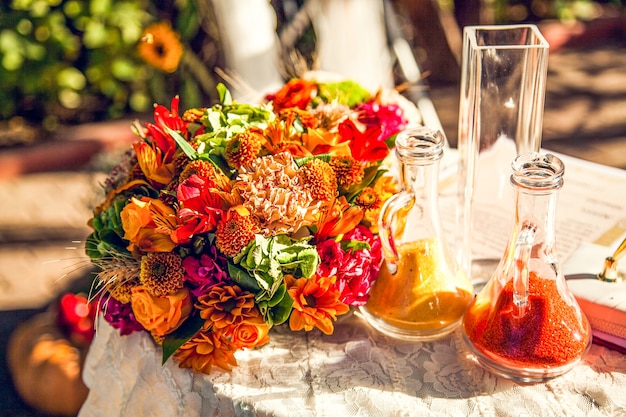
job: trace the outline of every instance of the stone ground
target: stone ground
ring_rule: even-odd
[[[100,125],[95,129],[84,126],[65,135],[65,140],[25,148],[0,150],[0,357],[5,358],[8,337],[17,324],[45,308],[65,290],[88,281],[88,269],[81,247],[88,230],[85,223],[90,215],[90,209],[97,200],[98,184],[103,175],[92,170],[92,157],[102,150],[113,151],[121,144],[126,145],[132,140],[127,121]],[[562,49],[550,54],[548,86],[545,108],[543,144],[545,148],[592,161],[626,169],[626,41],[580,49]],[[452,143],[456,143],[456,126],[458,115],[458,85],[432,87],[429,92],[446,133]],[[0,365],[0,396],[2,404],[0,414],[4,416],[39,416],[20,401],[13,389],[4,361]]]

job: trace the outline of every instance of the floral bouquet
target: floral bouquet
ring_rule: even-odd
[[[372,95],[353,81],[321,82],[299,78],[289,82],[259,105],[236,103],[223,85],[219,85],[220,103],[208,108],[193,108],[179,114],[177,97],[172,100],[171,110],[158,104],[154,111],[155,123],[134,124],[139,139],[104,181],[106,198],[94,211],[85,251],[98,268],[95,283],[101,315],[123,335],[145,330],[163,349],[163,363],[171,357],[182,367],[208,374],[214,366],[229,371],[236,363],[234,352],[267,344],[271,327],[284,324],[294,331],[318,329],[328,335],[334,331],[333,322],[352,307],[364,304],[381,265],[381,251],[376,228],[380,205],[396,191],[397,182],[384,166],[397,133],[410,122],[400,93]]]

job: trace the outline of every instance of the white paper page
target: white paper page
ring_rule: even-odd
[[[564,184],[558,195],[556,222],[557,253],[561,262],[568,258],[581,243],[585,242],[610,247],[618,244],[617,240],[626,233],[626,170],[601,165],[543,149],[543,153],[552,153],[561,158],[565,165]],[[500,258],[505,249],[511,231],[506,218],[515,208],[512,195],[507,205],[506,201],[497,206],[490,202],[476,203],[475,214],[477,221],[502,225],[491,229],[477,227],[475,231],[481,246],[473,249],[482,258]],[[446,233],[452,240],[454,235],[457,198],[456,172],[455,167],[457,158],[455,149],[447,149],[440,176],[440,210]],[[487,231],[499,229],[502,231],[492,232]]]

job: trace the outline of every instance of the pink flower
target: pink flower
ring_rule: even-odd
[[[375,100],[358,105],[356,109],[360,114],[358,120],[366,126],[368,130],[374,127],[380,127],[379,141],[384,141],[394,134],[405,128],[408,122],[404,115],[403,110],[396,104],[388,104],[384,105]]]
[[[227,261],[225,257],[219,254],[215,246],[211,245],[206,249],[209,253],[203,253],[199,259],[190,255],[184,258],[182,263],[186,273],[185,280],[192,288],[191,293],[196,298],[203,294],[207,293],[209,289],[216,285],[226,282],[229,278],[226,272],[227,265]]]
[[[337,276],[336,286],[341,294],[340,299],[343,303],[356,306],[365,304],[368,298],[368,292],[380,269],[382,257],[380,242],[366,227],[360,225],[352,231],[344,236],[342,241],[327,240],[317,245],[317,249],[321,259],[318,273],[323,276]],[[351,240],[369,243],[370,248],[352,249],[342,250],[342,244],[347,245]]]

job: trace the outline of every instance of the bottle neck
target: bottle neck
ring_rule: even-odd
[[[413,161],[401,161],[401,181],[404,191],[414,194],[416,198],[422,198],[427,199],[432,202],[436,202],[437,187],[438,181],[439,160],[417,163]]]
[[[519,187],[515,191],[516,199],[514,235],[516,235],[529,228],[534,229],[534,235],[533,246],[542,245],[544,251],[549,249],[553,250],[555,244],[556,226],[556,210],[558,195],[558,188],[550,191],[537,192]]]
[[[512,164],[513,172],[511,176],[511,182],[515,189],[516,200],[515,223],[515,231],[519,232],[533,228],[534,240],[533,246],[543,245],[543,252],[554,247],[556,228],[555,220],[558,191],[562,186],[563,182],[564,167],[562,161],[553,155],[549,154],[545,155],[538,153],[526,153],[517,157]]]

